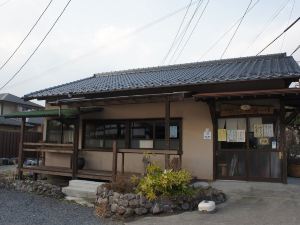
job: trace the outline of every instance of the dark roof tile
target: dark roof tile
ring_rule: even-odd
[[[49,88],[28,94],[24,96],[27,99],[41,98],[41,99],[53,96],[57,97],[69,94],[78,95],[82,94],[95,93],[111,92],[123,90],[131,90],[147,88],[169,87],[186,85],[229,82],[234,81],[263,80],[282,78],[292,78],[300,77],[300,67],[292,57],[283,53],[281,54],[276,54],[229,59],[182,64],[166,66],[135,69],[102,73],[96,74],[92,77]]]

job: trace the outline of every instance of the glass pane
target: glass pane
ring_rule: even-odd
[[[251,152],[249,153],[250,169],[250,174],[248,174],[252,177],[261,177],[266,178],[270,177],[270,152]]]
[[[219,177],[244,177],[246,176],[246,172],[245,167],[246,166],[245,159],[245,154],[244,152],[236,151],[228,151],[224,152],[219,152],[217,156],[217,172]]]
[[[75,125],[73,124],[63,123],[63,142],[64,144],[73,143],[74,139],[74,137]]]
[[[85,130],[85,134],[84,139],[85,137],[84,143],[86,148],[99,148],[104,147],[104,125],[98,124],[94,122],[90,121],[87,121],[86,123]]]
[[[250,149],[267,150],[276,150],[278,146],[277,147],[277,142],[275,132],[276,127],[275,126],[274,118],[256,117],[251,117],[253,118],[249,118],[249,131],[248,135],[249,139],[249,147]]]
[[[236,149],[241,150],[246,149],[246,118],[221,118],[223,119],[218,119],[218,141],[219,149]]]
[[[62,125],[60,121],[56,120],[48,120],[47,123],[47,142],[52,143],[61,143],[62,129]]]
[[[151,122],[133,122],[132,125],[132,133],[131,131],[132,138],[137,139],[145,139],[145,140],[149,139],[153,139],[153,123]]]
[[[274,178],[281,178],[282,162],[282,153],[280,152],[271,152],[271,177]]]

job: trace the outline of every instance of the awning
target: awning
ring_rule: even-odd
[[[66,118],[75,117],[80,113],[77,109],[50,109],[48,110],[39,110],[31,111],[17,112],[4,115],[5,118],[21,118],[40,117],[62,117]]]

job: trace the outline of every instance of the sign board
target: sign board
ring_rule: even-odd
[[[211,135],[212,137],[211,132],[209,129],[209,128],[206,128],[203,134],[203,139],[206,140],[211,140]]]

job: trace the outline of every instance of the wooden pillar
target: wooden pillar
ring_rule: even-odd
[[[22,173],[23,163],[24,158],[23,151],[24,135],[26,122],[26,118],[24,118],[26,117],[22,118],[20,134],[19,150],[18,155],[18,178],[21,180],[23,177],[23,171]]]
[[[125,153],[122,153],[122,169],[121,167],[122,170],[121,171],[124,176],[124,174],[125,160]]]
[[[280,137],[279,144],[279,149],[281,153],[282,151],[282,182],[286,184],[287,182],[287,155],[286,140],[285,125],[286,127],[285,120],[285,114],[286,114],[285,110],[285,106],[283,100],[281,100],[280,103],[280,123],[279,128],[280,126],[280,132],[279,139]]]
[[[165,101],[165,149],[168,150],[170,149],[170,116],[170,100],[168,96]],[[170,156],[169,154],[165,154],[165,169],[168,169],[169,167],[170,160]]]
[[[117,156],[118,158],[117,153],[118,155],[117,148],[117,144],[115,139],[113,142],[113,153],[112,168],[112,181],[115,182],[117,178]]]
[[[211,118],[212,123],[213,127],[213,180],[215,180],[217,175],[216,173],[217,173],[216,157],[217,151],[217,122],[216,107],[215,100],[213,99],[208,101],[207,102],[207,103],[209,107]]]
[[[78,115],[78,119],[77,117],[75,124],[74,137],[73,146],[72,163],[72,177],[74,180],[77,176],[78,164],[78,154],[79,136],[79,126],[80,118]]]

